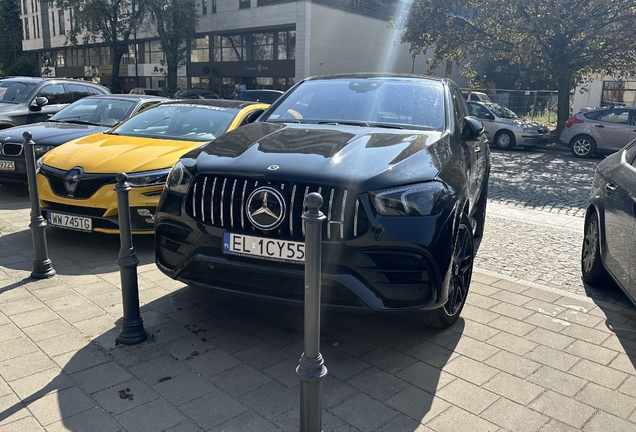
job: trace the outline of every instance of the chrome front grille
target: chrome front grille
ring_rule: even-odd
[[[318,192],[323,198],[322,213],[327,217],[323,225],[323,240],[339,240],[355,238],[363,234],[368,226],[368,221],[363,209],[353,191],[345,188],[297,182],[284,182],[224,176],[202,175],[197,178],[186,204],[188,213],[196,220],[204,224],[243,233],[259,233],[272,237],[303,240],[305,234],[302,215],[306,208],[306,197],[312,192]],[[251,193],[260,186],[267,186],[280,192],[285,201],[285,215],[283,221],[276,229],[266,231],[254,227],[247,217],[247,200]]]

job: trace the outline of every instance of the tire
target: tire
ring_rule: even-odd
[[[515,145],[515,140],[514,135],[510,132],[506,130],[502,130],[495,135],[494,140],[496,147],[503,150],[507,150],[512,149]]]
[[[485,226],[486,214],[487,200],[488,184],[487,179],[481,192],[475,208],[474,217],[476,224],[475,230],[473,234],[474,238],[482,238]]]
[[[581,256],[581,265],[582,279],[587,283],[594,285],[602,285],[610,282],[611,278],[602,263],[600,239],[599,219],[596,212],[592,211],[586,218],[584,228],[584,235]]]
[[[427,326],[439,328],[447,328],[456,322],[465,304],[472,276],[474,256],[473,234],[468,216],[463,213],[455,237],[451,261],[452,273],[449,283],[447,287],[449,293],[447,301],[443,307],[437,309],[421,312],[407,316],[410,320]]]
[[[574,137],[570,142],[570,149],[574,156],[582,158],[590,157],[594,155],[596,151],[596,144],[595,140],[591,137],[587,135],[580,135]]]

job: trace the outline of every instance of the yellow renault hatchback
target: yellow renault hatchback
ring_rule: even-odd
[[[269,105],[246,101],[222,100],[174,100],[161,103],[138,114],[107,131],[87,136],[71,141],[52,150],[37,161],[37,177],[42,214],[49,226],[90,232],[119,233],[117,198],[115,190],[117,172],[125,172],[132,189],[129,194],[132,234],[152,234],[154,229],[154,216],[165,181],[171,168],[183,154],[214,139],[224,133],[255,120]]]

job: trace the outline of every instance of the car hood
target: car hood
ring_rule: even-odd
[[[531,127],[533,128],[542,129],[546,127],[541,124],[536,122],[521,118],[515,119],[502,118],[498,118],[496,122],[500,123],[517,126],[523,128],[529,128]]]
[[[328,182],[332,184],[356,184],[360,187],[372,179],[382,178],[384,184],[402,184],[435,178],[451,153],[449,149],[449,136],[440,132],[337,125],[262,123],[257,122],[237,129],[186,155],[185,158],[196,158],[198,171],[240,175],[247,174],[254,178],[302,179],[306,181]]]
[[[87,173],[112,173],[123,172],[128,173],[160,169],[172,167],[182,154],[206,143],[188,141],[145,138],[111,135],[102,133],[98,133],[69,142],[50,151],[43,157],[42,161],[45,165],[64,170],[80,167]]]
[[[47,145],[59,145],[77,138],[107,130],[110,127],[100,126],[73,124],[69,123],[47,122],[37,123],[0,130],[0,140],[10,138],[6,141],[15,143],[24,141],[23,133],[28,130],[32,135],[32,139],[36,144]]]

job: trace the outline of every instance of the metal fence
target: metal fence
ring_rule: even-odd
[[[476,89],[471,91],[485,93],[492,101],[508,108],[515,112],[519,116],[531,119],[536,117],[540,117],[545,121],[552,122],[556,122],[557,118],[557,102],[558,98],[557,91],[537,90],[517,90],[495,89]],[[467,93],[469,91],[463,90]]]

